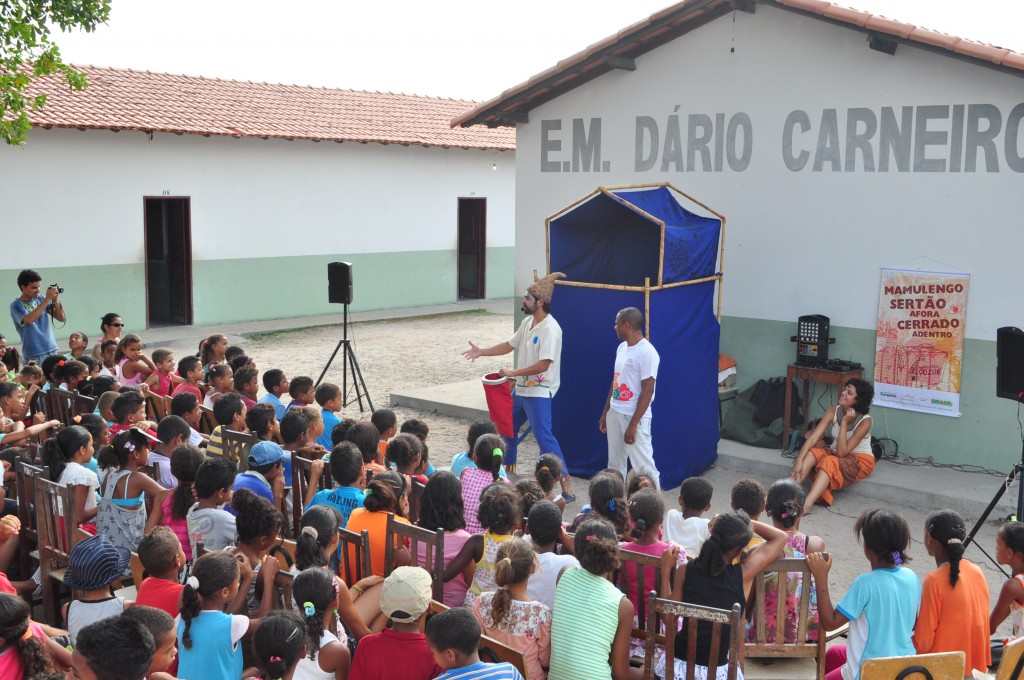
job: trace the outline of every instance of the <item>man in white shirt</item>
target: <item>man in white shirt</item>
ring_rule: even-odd
[[[600,431],[608,435],[609,467],[619,469],[625,477],[627,471],[627,459],[634,469],[649,472],[660,490],[660,476],[654,460],[651,433],[651,407],[655,394],[655,386],[660,359],[657,351],[644,336],[644,315],[639,309],[630,307],[617,312],[614,331],[622,342],[617,349],[614,367],[614,375],[606,403],[598,424]]]
[[[559,444],[551,429],[551,402],[559,387],[562,334],[561,328],[551,314],[551,303],[555,280],[565,276],[560,272],[554,272],[540,279],[529,287],[523,299],[522,311],[527,315],[509,340],[490,347],[481,349],[470,341],[470,348],[462,354],[472,361],[481,356],[498,356],[519,350],[515,369],[500,369],[500,375],[517,379],[513,401],[513,439],[509,441],[505,461],[510,465],[515,465],[517,450],[516,435],[528,419],[541,453],[552,453],[562,461],[561,495],[570,503],[575,501],[566,463]]]

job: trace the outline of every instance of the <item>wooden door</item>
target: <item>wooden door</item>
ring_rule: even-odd
[[[486,257],[486,198],[458,198],[458,294],[460,298],[484,299],[485,295]]]

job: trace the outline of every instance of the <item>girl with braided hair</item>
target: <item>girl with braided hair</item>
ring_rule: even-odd
[[[913,642],[918,654],[944,652],[963,651],[966,655],[965,673],[970,674],[973,668],[985,673],[991,662],[990,630],[988,617],[989,589],[985,576],[978,566],[963,558],[966,524],[961,515],[953,510],[941,510],[931,513],[926,520],[924,545],[929,555],[934,557],[937,568],[923,579],[921,605],[914,631]]]
[[[530,680],[546,680],[547,674],[544,669],[550,664],[550,639],[551,611],[549,607],[528,597],[527,590],[529,578],[537,569],[537,558],[531,544],[520,538],[513,538],[499,546],[496,556],[494,579],[498,590],[483,593],[472,605],[473,613],[485,633],[506,645],[523,652]]]
[[[510,484],[508,480],[500,475],[502,462],[506,449],[505,441],[497,434],[484,434],[477,439],[473,451],[476,468],[465,468],[461,473],[460,478],[465,511],[466,529],[471,534],[483,533],[484,527],[478,517],[482,491],[494,483]]]
[[[351,655],[348,645],[333,632],[339,595],[339,582],[326,568],[310,568],[299,573],[295,578],[293,588],[294,599],[299,609],[299,617],[303,619],[305,628],[304,635],[307,653],[298,663],[292,676],[297,680],[331,680],[347,678],[351,662]]]
[[[253,638],[253,644],[257,665],[261,673],[260,680],[293,680],[307,676],[300,675],[297,665],[305,658],[306,649],[308,645],[303,634],[304,625],[293,612],[281,611],[274,611],[267,616]],[[335,678],[334,673],[326,677]]]
[[[699,556],[676,568],[674,578],[671,573],[678,558],[679,548],[672,545],[662,556],[661,596],[672,600],[729,610],[736,604],[745,607],[755,576],[782,554],[787,538],[786,533],[767,524],[751,520],[741,511],[717,515],[711,522],[709,538],[703,544]],[[667,675],[663,657],[654,673],[660,677],[686,678],[686,667],[688,627],[686,620],[675,636],[675,667]],[[697,623],[697,647],[695,677],[708,680],[712,627],[711,622],[701,621]],[[723,680],[727,677],[728,645],[719,646],[717,662],[717,680]],[[766,541],[744,554],[744,549],[755,532]],[[723,626],[722,639],[728,639],[729,626]],[[742,555],[740,562],[733,565],[734,560]]]
[[[629,533],[630,540],[620,544],[620,549],[645,555],[660,557],[671,544],[660,540],[661,528],[665,513],[665,505],[661,495],[656,488],[643,488],[633,494],[628,503],[628,512],[632,527]],[[636,562],[626,562],[623,567],[625,574],[626,594],[635,609],[639,610],[639,600],[646,597],[646,593],[659,586],[655,581],[655,568],[649,566],[643,568],[643,590],[639,590],[639,581],[638,568]],[[643,656],[645,644],[644,640],[637,638],[630,638],[630,656]],[[680,550],[680,561],[685,560],[686,555]]]

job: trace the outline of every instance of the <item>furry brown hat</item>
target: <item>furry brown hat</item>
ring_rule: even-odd
[[[551,303],[555,280],[561,278],[565,278],[565,274],[561,272],[554,272],[539,279],[527,289],[530,294],[546,303]]]

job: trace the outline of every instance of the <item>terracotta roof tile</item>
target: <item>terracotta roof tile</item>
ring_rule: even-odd
[[[514,113],[522,115],[542,104],[581,85],[602,73],[613,69],[602,60],[603,53],[635,58],[708,22],[733,11],[732,0],[683,0],[625,28],[577,53],[482,104],[453,117],[450,126],[510,125],[505,114]],[[858,29],[894,36],[903,40],[945,50],[951,54],[975,59],[1007,69],[1024,71],[1024,54],[994,46],[953,36],[823,0],[757,0],[758,4],[776,5],[828,20],[847,24]]]
[[[86,129],[135,130],[172,133],[304,140],[394,144],[475,149],[515,150],[515,131],[502,128],[476,128],[450,129],[449,120],[477,102],[410,95],[223,80],[198,77],[89,66],[77,66],[88,74],[89,87],[81,92],[71,92],[54,79],[37,80],[32,94],[47,93],[45,108],[29,113],[34,126]]]

